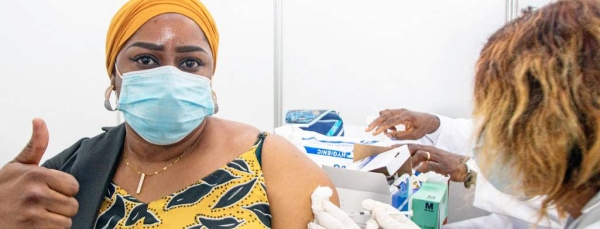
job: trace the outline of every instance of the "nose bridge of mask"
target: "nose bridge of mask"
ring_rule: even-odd
[[[176,67],[175,66],[167,65],[159,67],[143,70],[127,72],[123,74],[118,69],[115,64],[115,70],[118,76],[122,79],[126,78],[129,76],[133,75],[142,76],[147,75],[151,73],[161,72],[168,73],[179,76],[184,76],[189,78],[193,80],[201,80],[208,81],[212,89],[212,80],[205,76],[182,71]]]

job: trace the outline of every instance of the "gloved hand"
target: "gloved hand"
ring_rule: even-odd
[[[418,226],[404,215],[400,214],[399,210],[388,204],[373,200],[367,199],[362,201],[362,205],[365,209],[370,210],[372,214],[372,218],[367,221],[365,229],[376,229],[380,228],[387,229],[420,229],[420,227]],[[397,214],[388,214],[391,212],[399,213]]]
[[[314,217],[314,221],[308,224],[308,229],[361,229],[357,224],[353,222],[351,218],[342,210],[329,201],[329,197],[331,197],[333,192],[329,187],[317,187],[311,196],[312,202],[312,209]]]
[[[312,202],[312,209],[314,217],[314,221],[308,224],[308,229],[359,229],[360,227],[342,210],[329,201],[329,198],[332,194],[332,190],[328,187],[318,187],[311,196]],[[363,207],[368,210],[373,214],[373,217],[367,221],[366,229],[375,229],[379,228],[388,229],[396,229],[400,228],[405,229],[420,229],[417,225],[402,214],[395,208],[390,205],[369,199],[367,199],[362,202]],[[389,215],[389,212],[397,212],[398,214]]]

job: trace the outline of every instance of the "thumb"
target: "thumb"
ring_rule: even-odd
[[[381,228],[388,229],[390,229],[403,228],[401,223],[397,221],[388,214],[383,209],[379,208],[375,208],[372,212],[375,219]]]
[[[17,157],[12,161],[14,162],[26,164],[33,164],[38,165],[42,157],[45,152],[48,145],[49,139],[49,135],[48,130],[46,124],[43,120],[39,118],[35,118],[32,122],[33,128],[31,137],[29,141],[25,147]]]
[[[365,229],[379,229],[379,225],[376,220],[372,217],[368,219],[366,223]]]
[[[407,130],[401,131],[397,130],[390,133],[389,136],[394,138],[398,140],[417,140],[423,136],[420,137],[415,134],[413,130]]]

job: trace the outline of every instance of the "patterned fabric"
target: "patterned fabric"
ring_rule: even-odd
[[[271,217],[264,179],[255,151],[261,145],[262,141],[251,149],[201,180],[175,193],[149,203],[144,203],[137,200],[120,187],[114,184],[110,185],[103,201],[96,224],[96,228],[187,228],[191,229],[212,228],[270,228],[271,222]]]

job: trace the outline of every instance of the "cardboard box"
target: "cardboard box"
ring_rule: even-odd
[[[381,173],[387,176],[390,176],[395,174],[400,175],[406,173],[410,175],[412,174],[412,161],[409,149],[406,145],[397,148],[385,147],[381,147],[366,145],[354,144],[354,156],[353,160],[356,161],[350,169]],[[384,153],[380,151],[385,150]]]
[[[353,161],[357,161],[373,155],[385,152],[393,148],[391,147],[378,146],[370,145],[358,144],[354,144],[353,147]]]
[[[339,196],[340,202],[340,208],[345,211],[350,211],[365,210],[362,206],[362,200],[367,199],[373,199],[385,203],[391,204],[391,195],[386,175],[390,173],[407,173],[412,174],[412,162],[409,156],[407,159],[403,160],[401,165],[399,160],[395,160],[395,162],[383,163],[382,166],[377,166],[374,171],[380,171],[375,172],[352,170],[323,165],[322,168],[332,181],[335,186]],[[354,144],[354,161],[356,161],[394,149],[391,147],[384,147],[369,145]],[[364,226],[370,216],[350,216],[359,226]],[[394,150],[400,151],[399,148]]]
[[[350,211],[365,210],[362,206],[362,200],[367,199],[371,199],[390,204],[391,202],[391,197],[387,182],[386,176],[382,174],[378,173],[358,171],[349,169],[338,168],[324,165],[323,169],[332,181],[337,190],[340,202],[340,208],[345,211]],[[352,220],[360,226],[364,226],[370,216],[351,216]]]
[[[448,187],[445,183],[426,182],[412,197],[412,203],[413,217],[410,219],[423,229],[440,229],[448,215]]]

